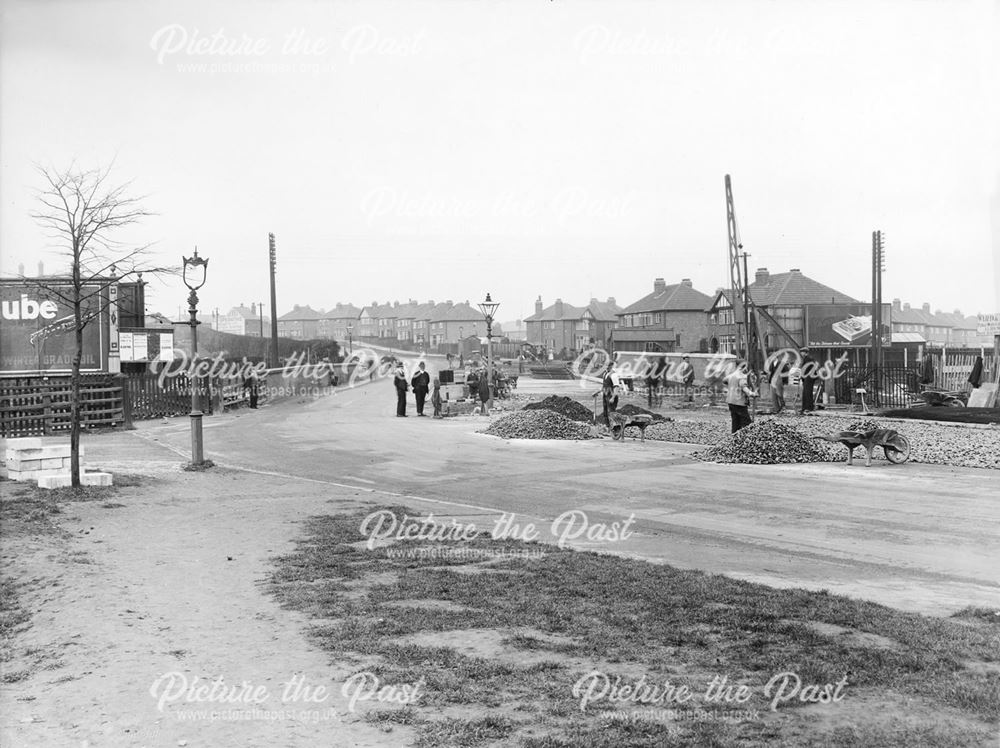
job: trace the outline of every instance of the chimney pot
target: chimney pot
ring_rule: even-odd
[[[801,273],[800,269],[798,268],[793,268],[789,270],[792,273]]]

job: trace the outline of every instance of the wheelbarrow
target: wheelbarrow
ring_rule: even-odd
[[[611,423],[610,427],[612,438],[617,441],[622,441],[624,438],[625,430],[630,427],[635,427],[639,429],[641,439],[644,443],[644,433],[646,428],[654,422],[654,416],[647,414],[624,414],[614,411],[609,414]]]
[[[888,429],[876,429],[868,432],[844,431],[829,435],[815,436],[814,438],[842,444],[848,449],[847,464],[852,466],[854,449],[860,446],[866,450],[866,466],[870,466],[873,452],[876,447],[882,447],[886,458],[890,463],[901,464],[908,460],[910,453],[910,445],[906,438],[894,430]]]

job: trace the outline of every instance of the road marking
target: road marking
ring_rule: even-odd
[[[370,480],[351,475],[344,475],[343,477],[346,479],[350,479],[358,481],[365,483],[374,485],[377,482]]]

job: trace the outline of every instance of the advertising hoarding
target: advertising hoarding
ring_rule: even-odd
[[[173,361],[173,331],[147,330],[133,330],[119,332],[121,362],[127,362]]]
[[[75,347],[74,309],[54,293],[22,281],[0,283],[0,373],[15,373],[41,371],[62,372],[71,370]],[[104,345],[106,318],[100,286],[84,286],[82,296],[88,297],[84,303],[84,315],[93,317],[83,330],[82,371],[101,371],[106,369]],[[58,290],[68,297],[70,288]]]
[[[978,314],[977,335],[990,336],[1000,335],[1000,314],[995,313],[991,314]]]
[[[807,305],[806,310],[806,342],[808,346],[827,347],[869,347],[872,342],[872,304],[826,304],[824,305]],[[884,342],[888,343],[891,339],[891,304],[882,304],[882,334]]]

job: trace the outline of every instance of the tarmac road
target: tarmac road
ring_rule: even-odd
[[[829,590],[924,613],[946,615],[970,604],[1000,609],[1000,541],[1000,471],[911,464],[892,466],[880,461],[866,469],[862,463],[755,466],[706,464],[689,459],[690,445],[608,441],[566,442],[506,441],[476,433],[485,427],[486,418],[417,419],[411,393],[407,419],[397,418],[390,380],[312,400],[284,401],[256,411],[243,410],[205,420],[206,456],[221,464],[374,491],[379,502],[403,504],[489,530],[505,511],[519,524],[534,522],[541,532],[540,541],[555,542],[551,522],[570,509],[584,511],[588,529],[629,520],[632,536],[625,540],[576,538],[573,547],[630,555],[779,586]],[[141,425],[137,435],[186,454],[190,444],[186,417]],[[88,455],[100,455],[100,440],[88,441]],[[570,533],[584,527],[582,515]]]

